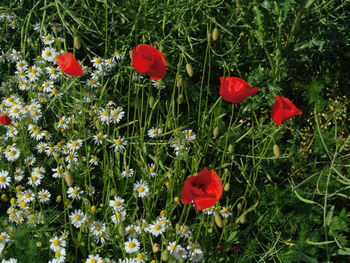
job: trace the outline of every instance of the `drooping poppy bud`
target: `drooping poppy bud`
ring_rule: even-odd
[[[58,56],[57,60],[57,64],[61,69],[64,72],[69,75],[74,76],[83,76],[84,74],[80,65],[75,59],[73,54],[71,53],[68,53]]]

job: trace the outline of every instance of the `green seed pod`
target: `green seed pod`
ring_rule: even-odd
[[[220,34],[218,29],[216,28],[215,27],[212,33],[212,39],[215,41],[219,38]]]
[[[219,214],[215,214],[214,218],[215,220],[216,225],[220,228],[224,227],[223,226],[223,224],[221,216]]]
[[[152,247],[153,254],[154,253],[156,253],[160,251],[160,245],[158,243],[154,243]]]
[[[153,110],[153,108],[155,104],[155,99],[152,95],[149,100],[149,105]]]
[[[162,250],[161,256],[161,260],[166,262],[169,261],[169,254],[168,250],[164,250],[163,252]]]
[[[230,189],[230,183],[226,183],[224,187],[224,191],[228,192]]]
[[[177,80],[176,84],[178,88],[182,87],[184,81],[182,76],[180,75]]]
[[[213,131],[213,135],[216,139],[218,137],[220,132],[219,127],[215,127]]]
[[[234,146],[231,144],[229,144],[228,150],[231,155],[234,151]]]
[[[178,104],[182,104],[183,100],[184,100],[184,96],[181,94],[180,94],[177,99]]]
[[[74,181],[74,180],[70,172],[69,171],[65,171],[64,177],[65,179],[66,184],[70,187],[73,185]]]
[[[276,158],[279,158],[280,156],[280,149],[278,145],[276,144],[274,145],[273,146],[273,152]]]
[[[126,231],[124,225],[122,224],[120,224],[118,228],[118,232],[120,236],[125,236],[126,235]]]
[[[81,45],[81,44],[80,40],[78,36],[74,36],[74,46],[78,51],[80,49]]]
[[[191,64],[186,64],[186,70],[189,76],[192,77],[194,74],[193,68]]]

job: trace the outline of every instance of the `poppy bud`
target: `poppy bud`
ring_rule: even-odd
[[[239,211],[242,209],[242,203],[240,201],[237,205],[238,212]]]
[[[152,95],[149,100],[149,105],[153,110],[153,108],[155,104],[155,99]]]
[[[216,225],[220,228],[224,227],[223,226],[223,224],[221,216],[219,214],[215,214],[214,218],[215,220]]]
[[[276,158],[280,157],[280,149],[278,145],[276,144],[274,145],[273,146],[273,152]]]
[[[160,248],[160,245],[158,243],[154,243],[152,247],[153,254],[154,253],[155,253],[159,252]]]
[[[177,80],[176,84],[178,88],[182,87],[184,80],[183,82],[183,77],[180,75]]]
[[[182,104],[183,100],[183,96],[184,95],[180,94],[177,99],[178,104]]]
[[[215,27],[212,33],[212,38],[215,42],[219,37],[219,30],[216,28]]]
[[[166,262],[169,261],[169,255],[168,250],[164,250],[163,252],[162,250],[161,256],[161,260]]]
[[[73,185],[74,181],[72,176],[70,172],[69,171],[65,171],[65,173],[64,177],[67,185],[70,187]]]
[[[219,127],[215,127],[213,131],[213,135],[216,139],[219,135],[220,131],[219,132]]]
[[[243,214],[236,219],[236,223],[245,224],[246,222],[246,216],[244,212]]]
[[[230,183],[226,183],[224,187],[224,191],[228,192],[230,189]]]
[[[134,105],[136,109],[140,109],[141,105],[141,102],[138,96],[136,96],[134,100]]]
[[[81,45],[81,44],[80,40],[78,36],[75,36],[74,39],[74,46],[78,51],[80,49]]]
[[[234,151],[234,146],[231,144],[229,144],[228,150],[231,155]]]
[[[118,228],[118,232],[120,236],[125,236],[126,235],[126,231],[124,226],[122,225],[124,224],[120,224]]]
[[[189,76],[192,77],[194,74],[193,68],[191,64],[186,64],[186,70]]]

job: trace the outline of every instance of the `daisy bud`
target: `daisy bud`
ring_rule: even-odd
[[[182,87],[184,81],[182,76],[180,75],[177,80],[176,84],[178,88]]]
[[[72,176],[70,172],[68,171],[66,171],[64,177],[67,185],[70,187],[73,185],[74,181]]]
[[[230,183],[226,183],[224,187],[224,191],[228,192],[230,189]]]
[[[216,225],[220,228],[224,227],[223,226],[223,224],[221,216],[219,214],[215,214],[214,218],[215,220]]]
[[[191,64],[186,64],[186,70],[189,76],[192,77],[194,74],[193,68]]]
[[[169,254],[168,250],[164,250],[163,252],[162,250],[161,256],[161,260],[166,262],[169,261]]]
[[[228,150],[231,155],[234,151],[234,146],[231,144],[229,144]]]
[[[273,152],[276,158],[280,157],[280,149],[278,145],[276,144],[274,145],[273,146]]]
[[[2,194],[1,197],[2,200],[5,201],[7,200],[7,195],[6,194]]]
[[[160,248],[160,245],[158,243],[154,243],[152,247],[153,254],[154,253],[155,253],[159,252]]]
[[[155,99],[152,95],[149,100],[149,105],[153,110],[153,108],[155,104]]]
[[[218,39],[220,34],[219,35],[219,30],[216,28],[215,27],[212,33],[212,39],[215,41]]]
[[[126,235],[126,231],[124,226],[122,225],[124,224],[120,224],[118,228],[118,232],[120,236],[125,236]]]
[[[60,195],[59,194],[56,198],[56,201],[59,202],[62,200],[62,196]]]
[[[81,45],[81,44],[80,40],[78,36],[75,36],[74,39],[74,46],[78,51],[80,49]]]
[[[16,200],[13,196],[10,200],[10,202],[13,206],[16,202]]]
[[[219,132],[219,127],[215,127],[213,131],[213,135],[216,139],[219,135],[220,131]]]

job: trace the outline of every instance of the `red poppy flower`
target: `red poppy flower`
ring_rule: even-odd
[[[276,123],[279,127],[282,122],[287,120],[296,115],[302,114],[302,111],[295,107],[295,105],[288,99],[282,96],[277,96],[274,104],[271,111],[271,116],[275,123]]]
[[[83,72],[81,67],[79,63],[74,59],[74,55],[71,53],[68,53],[58,56],[57,60],[57,64],[61,69],[64,72],[69,75],[74,76],[83,76]]]
[[[151,78],[155,80],[162,79],[166,73],[167,64],[163,55],[160,51],[153,47],[149,45],[145,44],[141,44],[136,47],[137,48],[132,50],[132,62],[134,67],[137,72],[146,74]]]
[[[10,125],[11,124],[11,120],[8,116],[4,115],[0,115],[0,124],[6,125]]]
[[[240,78],[236,77],[220,77],[221,83],[220,89],[219,93],[224,100],[234,103],[240,103],[249,96],[256,94],[258,92],[259,88],[254,88],[250,85],[244,80]]]
[[[181,196],[181,201],[186,204],[194,203],[196,209],[201,210],[212,207],[221,197],[223,188],[219,177],[215,171],[205,168],[195,176],[192,176],[187,179],[184,184]]]

